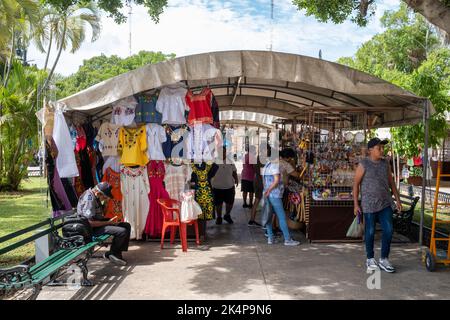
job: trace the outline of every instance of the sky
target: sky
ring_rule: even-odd
[[[271,20],[270,0],[169,0],[169,5],[160,17],[160,21],[157,25],[150,19],[145,8],[140,6],[134,6],[131,23],[132,39],[131,53],[134,54],[142,50],[168,53],[175,53],[177,57],[200,53],[229,50],[268,50],[272,41],[272,51],[284,52],[317,57],[320,49],[324,60],[335,61],[342,56],[352,56],[361,44],[368,40],[374,35],[384,30],[378,21],[385,10],[396,10],[400,4],[400,0],[377,0],[377,9],[368,26],[364,28],[359,27],[349,21],[339,25],[317,22],[314,17],[307,17],[293,5],[291,0],[274,0],[274,20]],[[56,69],[57,73],[67,76],[77,71],[83,60],[102,54],[107,56],[114,55],[125,57],[129,55],[129,39],[130,23],[118,25],[103,13],[101,37],[92,44],[89,30],[86,41],[76,53],[63,52]],[[28,52],[28,58],[39,67],[43,67],[46,54],[38,52],[33,45]],[[54,60],[56,52],[49,59]],[[124,13],[129,13],[127,8]]]

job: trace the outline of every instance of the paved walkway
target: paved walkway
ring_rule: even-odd
[[[308,244],[301,233],[295,233],[294,237],[302,241],[302,245],[295,247],[286,247],[281,243],[270,246],[266,244],[266,240],[262,229],[246,226],[250,210],[242,208],[242,199],[237,199],[232,215],[236,224],[216,226],[212,221],[207,228],[208,238],[206,242],[198,248],[191,242],[187,253],[183,253],[179,244],[169,245],[161,251],[157,242],[132,242],[130,250],[125,256],[130,264],[125,267],[117,267],[101,258],[102,251],[97,252],[89,265],[90,277],[97,285],[73,290],[65,287],[44,287],[39,299],[245,299],[446,299],[450,299],[450,268],[443,268],[433,273],[427,272],[421,262],[420,249],[414,244],[393,244],[392,249],[391,260],[397,268],[397,273],[393,274],[381,273],[381,289],[368,290],[366,281],[370,275],[366,274],[364,248],[362,243],[316,244]],[[379,240],[376,253],[379,256]]]

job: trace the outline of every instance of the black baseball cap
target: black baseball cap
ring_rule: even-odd
[[[379,144],[384,145],[388,144],[390,142],[387,139],[383,140],[380,139],[376,137],[371,139],[370,139],[367,145],[368,150],[369,149],[374,147]]]
[[[111,193],[112,188],[110,184],[106,182],[101,182],[95,187],[99,190],[98,191],[104,195],[109,198],[113,198],[112,191]]]

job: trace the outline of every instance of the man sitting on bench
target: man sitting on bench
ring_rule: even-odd
[[[111,219],[105,218],[103,212],[103,207],[101,202],[113,198],[111,191],[112,187],[107,182],[101,182],[93,188],[88,189],[80,196],[77,208],[77,213],[88,218],[93,231],[94,236],[99,236],[105,234],[109,234],[113,236],[113,239],[110,251],[104,254],[104,258],[109,260],[114,263],[122,266],[126,265],[126,261],[122,258],[122,252],[128,251],[128,247],[130,238],[131,227],[129,223],[123,222],[118,223]]]

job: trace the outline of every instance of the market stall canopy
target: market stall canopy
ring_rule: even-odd
[[[271,129],[275,128],[274,121],[278,119],[285,119],[283,118],[279,118],[268,114],[251,112],[244,111],[230,110],[225,111],[220,111],[219,116],[221,125],[237,125],[263,128],[267,129]]]
[[[192,55],[142,67],[136,70],[112,78],[59,101],[65,104],[69,110],[82,112],[96,119],[109,116],[111,103],[135,94],[183,81],[192,90],[206,86],[210,87],[215,95],[221,111],[234,110],[265,114],[295,120],[299,123],[306,122],[308,112],[321,113],[331,121],[349,113],[366,113],[369,127],[386,127],[417,123],[423,119],[424,99],[383,80],[340,64],[305,56],[267,51],[225,51]]]

